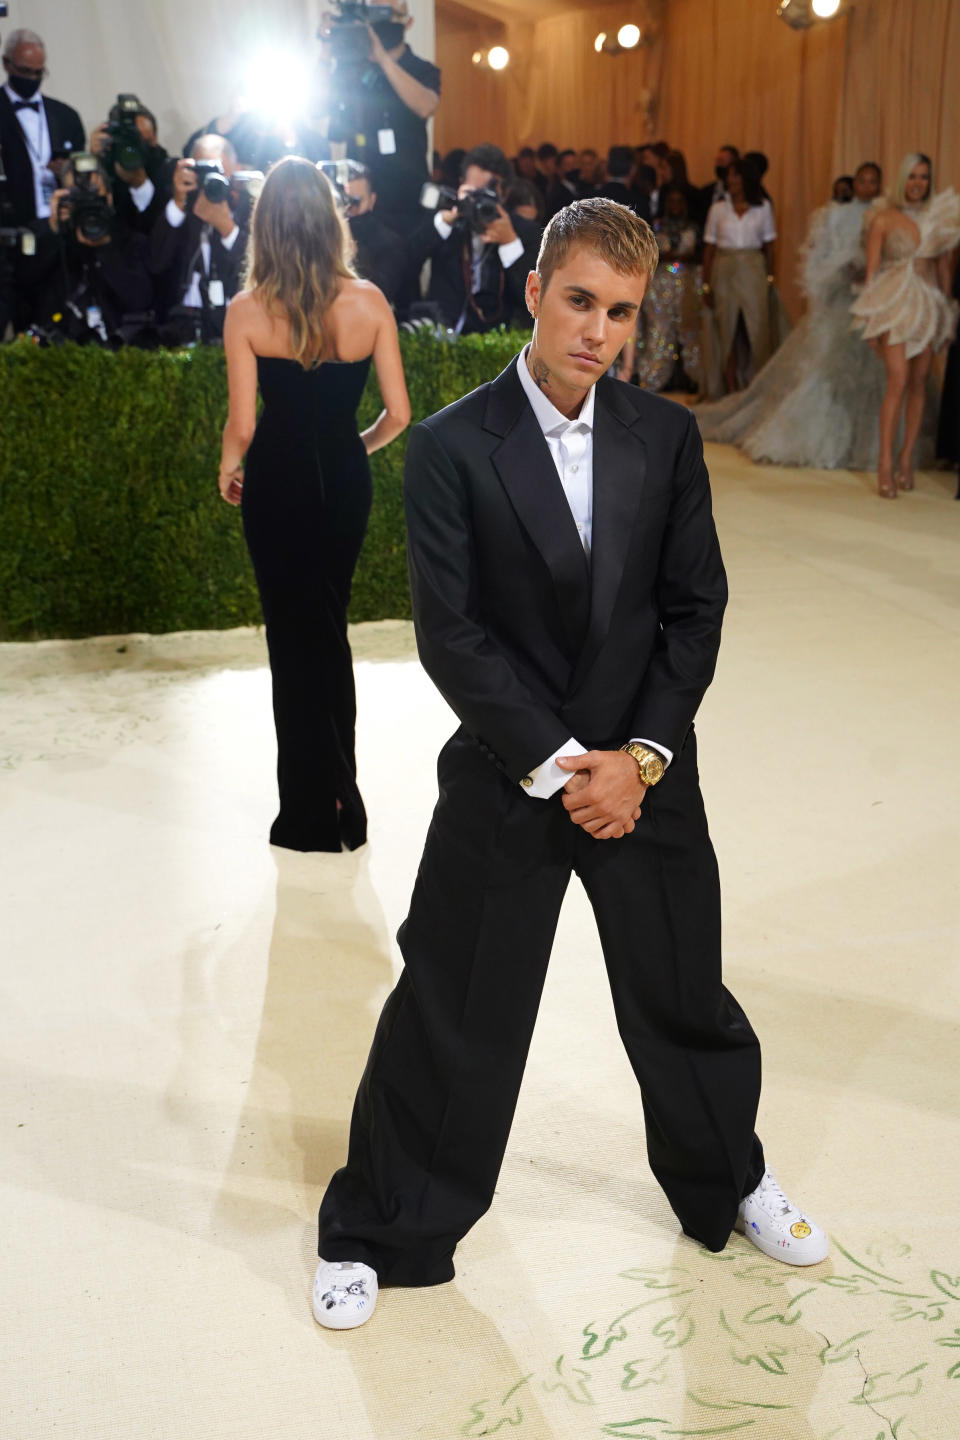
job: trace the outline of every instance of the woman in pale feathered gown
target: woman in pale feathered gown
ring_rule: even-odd
[[[797,467],[871,469],[878,463],[877,419],[884,390],[884,367],[851,329],[850,312],[853,285],[864,277],[863,225],[870,204],[878,194],[882,179],[879,167],[869,162],[859,168],[854,179],[854,199],[848,203],[831,203],[814,213],[803,254],[802,282],[809,310],[746,390],[694,409],[703,439],[737,445],[754,461]]]
[[[899,490],[913,490],[915,450],[925,408],[927,383],[934,354],[952,340],[957,321],[957,302],[951,298],[952,253],[960,241],[960,197],[951,189],[935,196],[932,164],[928,156],[915,152],[904,159],[892,203],[877,201],[866,237],[866,284],[851,308],[855,324],[885,364],[886,386],[880,412],[879,434],[878,495],[895,499]],[[893,451],[902,409],[904,418],[903,436],[895,473]]]

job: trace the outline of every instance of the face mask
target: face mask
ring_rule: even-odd
[[[403,43],[405,34],[405,26],[401,23],[391,22],[379,22],[372,27],[385,50],[389,51]]]
[[[7,82],[12,90],[23,100],[29,100],[33,98],[40,88],[41,83],[40,79],[28,79],[14,75],[10,75]]]
[[[569,182],[575,183],[579,181],[581,172],[578,167],[567,172],[564,178]]]
[[[370,223],[373,218],[372,212],[367,212],[349,217],[349,223],[352,233],[359,238],[364,232],[370,228]]]

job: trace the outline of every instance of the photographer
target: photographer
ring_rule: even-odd
[[[390,18],[378,18],[372,26],[363,24],[364,6],[341,2],[334,14],[325,14],[322,32],[332,70],[330,85],[333,104],[328,135],[336,156],[338,144],[370,168],[384,221],[406,236],[420,221],[419,194],[429,177],[427,158],[427,122],[439,105],[441,75],[437,67],[413,54],[403,36],[413,21],[403,0],[375,6],[375,12],[393,11]]]
[[[51,199],[68,155],[85,150],[85,131],[79,115],[71,106],[40,94],[47,71],[44,42],[35,32],[21,28],[10,31],[4,40],[2,64],[7,78],[0,90],[0,181],[0,227],[28,231],[26,247],[0,249],[0,264],[12,282],[14,300],[12,317],[0,312],[0,337],[6,328],[7,318],[13,318],[15,329],[23,329],[30,323],[40,291],[57,253],[50,229]]]
[[[153,285],[147,268],[147,239],[124,225],[116,214],[105,174],[93,154],[77,154],[63,169],[64,186],[51,196],[50,228],[57,248],[57,258],[38,302],[35,319],[40,335],[83,344],[116,345],[133,342],[152,330]]]
[[[244,260],[250,209],[249,196],[234,192],[229,183],[236,170],[236,157],[231,145],[220,136],[206,135],[194,143],[191,157],[178,161],[172,176],[172,197],[156,220],[150,239],[150,267],[159,284],[164,343],[177,344],[198,340],[208,343],[221,342],[226,304],[240,287],[240,273]]]
[[[373,189],[369,168],[351,159],[346,162],[349,167],[348,178],[344,186],[347,216],[356,251],[354,264],[358,275],[377,285],[390,304],[394,303],[406,269],[407,255],[406,242],[374,213],[378,197]]]
[[[167,152],[158,142],[155,116],[133,95],[120,95],[109,116],[91,135],[91,149],[112,181],[113,203],[118,216],[129,227],[149,235],[170,194],[169,181],[170,164]]]
[[[412,260],[419,267],[428,259],[432,260],[428,299],[438,307],[445,325],[459,333],[482,333],[502,324],[526,327],[531,324],[524,293],[528,271],[535,269],[541,234],[540,225],[504,208],[502,198],[515,179],[503,150],[485,143],[468,152],[463,161],[462,181],[454,204],[425,220],[411,244]]]

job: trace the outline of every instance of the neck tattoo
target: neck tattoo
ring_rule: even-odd
[[[549,368],[544,360],[538,356],[531,356],[531,372],[534,380],[540,390],[543,391],[549,387],[550,379],[550,372]]]

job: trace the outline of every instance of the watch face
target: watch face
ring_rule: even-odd
[[[643,768],[643,778],[647,784],[655,784],[661,779],[664,771],[664,767],[662,761],[658,758],[650,756],[646,758]]]

